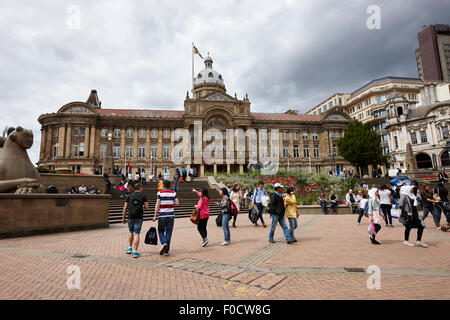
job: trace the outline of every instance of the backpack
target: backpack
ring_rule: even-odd
[[[230,205],[231,207],[229,211],[231,212],[232,216],[237,216],[238,212],[238,210],[234,202],[230,199],[229,202],[230,200]]]
[[[251,208],[249,211],[249,218],[252,223],[256,223],[257,222],[259,218],[259,214],[257,210],[255,208]]]

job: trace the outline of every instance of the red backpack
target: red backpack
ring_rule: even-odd
[[[238,210],[234,202],[230,199],[231,207],[231,211],[233,216],[237,216],[238,212]]]

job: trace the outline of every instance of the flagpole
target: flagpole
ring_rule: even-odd
[[[192,41],[191,55],[192,53],[192,78],[191,76],[192,84],[192,92],[193,94],[194,84],[194,44]]]

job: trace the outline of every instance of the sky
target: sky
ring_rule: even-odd
[[[192,85],[192,41],[204,58],[209,51],[214,62],[213,68],[223,75],[227,93],[243,98],[248,93],[252,112],[283,112],[289,109],[296,109],[303,113],[336,92],[352,92],[372,80],[387,76],[418,77],[414,51],[417,47],[417,34],[425,24],[449,24],[450,0],[350,0],[346,1],[322,0],[237,1],[233,0],[209,1],[191,0],[137,1],[108,0],[86,1],[44,0],[14,1],[0,0],[0,131],[6,126],[20,126],[34,130],[34,144],[29,153],[31,160],[37,163],[39,156],[40,134],[39,115],[54,112],[67,103],[75,101],[86,101],[92,89],[96,89],[104,108],[160,109],[183,110],[183,102]],[[195,55],[195,75],[204,68],[203,60]]]

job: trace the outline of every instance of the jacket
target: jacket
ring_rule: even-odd
[[[194,192],[200,197],[197,204],[197,208],[199,211],[200,220],[201,219],[209,218],[210,214],[210,210],[209,205],[210,200],[206,197],[203,197],[201,193],[202,192],[196,191]]]
[[[297,203],[295,195],[290,195],[285,198],[285,214],[286,218],[298,218],[298,216],[299,216]]]
[[[229,197],[226,195],[224,195],[219,205],[219,206],[221,210],[222,214],[230,214],[231,216],[231,206]]]
[[[285,208],[283,199],[281,196],[274,192],[271,196],[270,199],[269,208],[268,212],[272,215],[276,215],[280,217],[284,216],[285,212]]]

